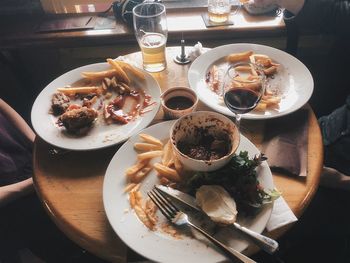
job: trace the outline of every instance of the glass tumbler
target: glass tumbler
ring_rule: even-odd
[[[158,72],[164,70],[166,67],[166,55],[165,51],[168,33],[166,15],[166,10],[164,5],[156,2],[145,2],[138,5],[133,8],[133,22],[135,35],[142,53],[143,63],[143,68],[149,72]]]
[[[230,0],[208,0],[208,16],[210,21],[216,23],[222,23],[226,22],[229,18],[231,10],[231,5]]]

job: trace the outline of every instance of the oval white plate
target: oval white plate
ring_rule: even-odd
[[[221,262],[226,258],[210,245],[193,238],[176,239],[159,231],[150,231],[137,217],[133,210],[130,209],[128,197],[123,191],[127,183],[126,181],[125,170],[136,162],[136,153],[133,147],[134,143],[140,141],[138,135],[134,135],[119,149],[112,159],[107,169],[104,180],[103,189],[103,201],[106,214],[111,226],[123,242],[138,253],[154,261],[161,262]],[[270,217],[272,210],[272,203],[264,207],[255,217],[247,218],[239,217],[238,221],[240,224],[260,233],[263,231]],[[175,121],[168,121],[151,126],[142,131],[142,132],[163,140],[169,139],[169,130]],[[259,181],[265,189],[272,189],[274,186],[271,172],[266,162],[263,162],[258,171]],[[238,234],[235,232],[230,236],[219,234],[229,241],[230,246],[240,251],[244,250],[248,245],[247,241],[239,238]],[[140,190],[145,199],[148,191],[158,182],[156,174],[153,170],[147,177],[143,183]],[[238,151],[245,150],[249,152],[250,158],[259,153],[258,149],[245,137],[241,135],[241,141]],[[160,213],[159,219],[164,218]]]
[[[61,148],[73,150],[92,150],[107,147],[124,141],[147,126],[154,118],[160,106],[160,88],[157,82],[151,75],[143,70],[146,80],[141,82],[137,83],[136,88],[143,88],[145,92],[152,96],[152,99],[155,103],[151,109],[151,111],[146,113],[132,121],[124,125],[116,124],[107,125],[103,123],[96,123],[87,135],[78,137],[74,136],[70,136],[64,132],[56,124],[57,118],[49,113],[51,105],[51,97],[56,92],[57,88],[69,85],[81,79],[81,72],[88,71],[101,71],[111,68],[107,63],[97,63],[80,67],[70,71],[57,78],[45,87],[35,100],[31,114],[32,125],[37,134],[48,143]]]
[[[220,96],[215,93],[210,89],[205,81],[205,76],[210,67],[214,64],[224,64],[225,57],[232,53],[242,52],[251,50],[255,53],[268,55],[272,60],[281,65],[280,69],[273,81],[278,85],[282,95],[282,99],[279,105],[279,109],[269,110],[262,112],[253,112],[242,114],[242,119],[266,119],[280,117],[291,113],[302,107],[310,98],[313,92],[314,85],[312,75],[304,64],[294,57],[285,52],[278,49],[262,45],[246,43],[240,43],[221,46],[210,50],[198,57],[191,65],[188,74],[189,86],[196,91],[197,95],[202,102],[214,110],[229,116],[235,116],[226,106]]]

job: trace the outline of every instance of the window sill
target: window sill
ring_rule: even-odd
[[[10,49],[43,46],[48,47],[74,47],[98,45],[137,44],[132,29],[124,24],[113,21],[113,28],[95,30],[97,29],[74,31],[55,32],[47,33],[37,33],[37,29],[46,17],[38,16],[23,17],[20,21],[17,17],[0,19],[0,49]],[[234,25],[230,26],[222,26],[207,28],[206,27],[201,15],[208,10],[205,8],[192,8],[194,9],[182,10],[170,9],[167,14],[168,25],[169,33],[168,42],[179,43],[182,33],[187,41],[195,43],[198,41],[214,41],[221,40],[229,42],[242,38],[249,38],[279,36],[285,36],[285,25],[282,17],[262,16],[251,16],[242,9],[233,17]],[[71,15],[64,15],[67,17],[75,17]]]

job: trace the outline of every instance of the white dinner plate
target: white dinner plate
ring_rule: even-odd
[[[103,201],[106,214],[111,226],[123,242],[138,253],[146,257],[151,260],[159,262],[220,262],[226,258],[211,245],[193,238],[189,238],[185,236],[180,239],[174,238],[168,234],[161,232],[161,230],[151,231],[139,220],[135,213],[130,207],[128,198],[128,194],[124,193],[124,189],[127,185],[125,173],[126,169],[134,164],[137,160],[136,153],[133,147],[134,143],[140,141],[138,135],[134,135],[119,149],[112,159],[108,167],[104,178],[103,189]],[[239,216],[238,221],[240,224],[260,233],[263,231],[270,217],[272,210],[272,204],[268,204],[255,216],[250,218]],[[151,126],[141,132],[148,134],[165,141],[169,138],[169,130],[175,121],[168,121]],[[219,233],[228,242],[230,246],[240,251],[244,250],[248,245],[247,241],[239,237],[236,231],[229,232],[226,228],[225,232]],[[271,172],[267,163],[264,161],[258,169],[258,177],[260,182],[265,189],[273,189],[274,185]],[[148,192],[158,181],[156,172],[152,171],[142,183],[140,190],[145,199]],[[244,150],[249,151],[249,156],[252,157],[260,152],[248,139],[241,135],[240,145],[237,151]],[[159,212],[158,219],[165,219]],[[160,159],[153,161],[160,162]]]
[[[221,97],[210,89],[205,80],[206,74],[213,64],[219,65],[223,68],[228,67],[225,61],[225,57],[230,54],[239,52],[252,51],[257,54],[263,54],[268,56],[275,62],[280,64],[279,69],[274,78],[269,80],[271,85],[277,89],[282,98],[278,109],[268,110],[264,112],[253,111],[242,115],[242,119],[268,119],[283,116],[291,113],[302,107],[310,98],[312,94],[314,86],[312,75],[304,64],[294,57],[285,52],[278,49],[262,45],[246,43],[240,43],[221,46],[210,50],[198,57],[192,64],[188,73],[189,86],[196,91],[197,95],[202,102],[214,110],[229,116],[235,116],[225,105]]]
[[[135,81],[132,86],[137,89],[143,88],[147,94],[151,95],[153,103],[155,102],[150,111],[145,113],[128,123],[123,125],[115,123],[108,125],[100,118],[98,120],[87,134],[83,136],[73,136],[66,133],[63,127],[58,127],[57,122],[58,118],[49,113],[52,95],[56,92],[57,89],[74,83],[81,79],[81,72],[92,71],[101,71],[111,68],[107,63],[97,63],[80,67],[70,71],[62,75],[54,80],[43,89],[36,99],[33,106],[31,114],[32,124],[34,129],[39,136],[47,142],[55,146],[66,149],[75,150],[92,150],[107,147],[124,141],[147,126],[154,118],[160,106],[160,88],[157,82],[151,75],[144,71],[145,81]]]

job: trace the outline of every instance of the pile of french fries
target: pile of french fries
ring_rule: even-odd
[[[86,79],[91,81],[91,83],[95,83],[98,85],[75,87],[66,87],[58,88],[57,91],[63,93],[68,96],[73,96],[77,94],[89,94],[93,93],[98,94],[103,94],[105,91],[102,84],[104,79],[110,79],[115,78],[116,80],[124,85],[130,85],[131,81],[129,76],[137,78],[141,80],[145,80],[144,73],[140,70],[123,61],[115,60],[108,58],[107,61],[111,68],[107,70],[102,71],[90,72],[82,72],[82,77]]]
[[[127,178],[127,184],[123,192],[129,193],[129,200],[131,208],[133,208],[136,214],[139,218],[149,229],[154,230],[156,226],[157,220],[155,213],[157,209],[149,198],[144,202],[141,192],[139,190],[142,182],[153,169],[156,171],[160,184],[167,185],[175,184],[181,180],[181,176],[180,175],[183,168],[181,163],[175,157],[170,140],[168,140],[164,145],[163,142],[156,138],[147,134],[141,133],[139,137],[141,141],[134,144],[134,148],[137,152],[137,160],[135,164],[125,170],[125,174]],[[151,164],[152,159],[159,157],[161,161]],[[175,235],[174,231],[166,227],[161,227],[170,232]]]

